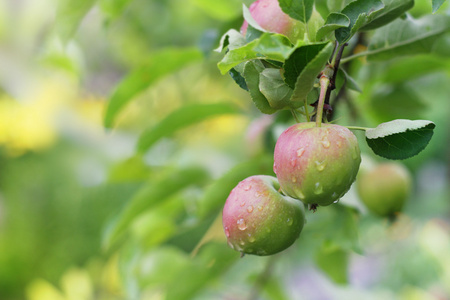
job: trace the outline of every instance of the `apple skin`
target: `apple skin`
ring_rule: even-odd
[[[304,27],[301,22],[290,17],[290,16],[283,12],[279,5],[278,0],[257,0],[250,5],[249,10],[254,20],[264,29],[269,32],[278,33],[285,35],[293,42],[304,36]],[[240,30],[241,34],[245,36],[248,26],[247,20],[246,22],[245,20]]]
[[[275,177],[264,175],[256,175],[247,178],[240,182],[230,193],[223,209],[223,226],[229,246],[237,251],[247,254],[253,254],[262,256],[274,254],[284,250],[293,244],[301,232],[305,222],[304,205],[299,201],[283,195],[278,192],[279,186],[278,182]]]
[[[402,164],[394,162],[380,164],[371,169],[364,172],[358,176],[356,183],[357,192],[361,200],[370,211],[375,214],[384,217],[392,216],[401,211],[411,192],[412,180],[410,173]]]
[[[361,160],[360,150],[355,135],[345,127],[333,124],[323,124],[318,128],[314,122],[307,122],[293,125],[283,132],[277,140],[274,153],[274,170],[282,190],[287,196],[302,200],[305,204],[327,206],[338,200],[349,190],[357,175]]]

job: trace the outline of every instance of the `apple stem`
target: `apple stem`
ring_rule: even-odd
[[[317,127],[321,127],[323,114],[323,109],[325,100],[325,96],[330,83],[330,78],[326,75],[322,75],[320,78],[320,90],[319,101],[317,107],[316,126]]]

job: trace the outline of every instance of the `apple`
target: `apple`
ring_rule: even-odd
[[[277,140],[274,153],[274,170],[282,190],[286,195],[300,200],[314,207],[318,205],[324,206],[332,204],[345,194],[355,180],[361,160],[360,150],[355,135],[345,127],[333,124],[323,124],[319,127],[313,122],[307,122],[293,125],[283,132]]]
[[[262,28],[269,32],[278,33],[282,34],[288,37],[291,41],[295,41],[299,38],[303,38],[304,30],[304,24],[299,21],[292,18],[290,16],[283,12],[279,5],[278,0],[257,0],[250,5],[249,10],[252,17]],[[240,30],[241,34],[245,35],[248,27],[248,22],[245,20]]]
[[[408,169],[400,163],[394,162],[390,162],[377,165],[370,170],[368,170],[358,176],[356,184],[358,194],[361,200],[370,211],[379,216],[392,216],[401,211],[411,192],[412,179]]]
[[[305,222],[304,208],[304,204],[297,200],[279,193],[279,184],[275,177],[264,175],[256,175],[247,178],[242,181],[230,192],[223,209],[223,226],[229,246],[237,251],[247,254],[253,254],[262,256],[274,254],[284,250],[292,245],[299,236]]]

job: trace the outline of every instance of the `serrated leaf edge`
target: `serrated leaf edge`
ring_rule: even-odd
[[[427,120],[416,120],[399,119],[379,124],[376,128],[368,129],[365,134],[366,138],[373,140],[374,139],[382,138],[393,135],[408,131],[412,131],[424,128],[432,124],[435,126],[434,122]],[[396,125],[395,123],[399,123],[401,125]],[[393,129],[397,127],[399,129]]]

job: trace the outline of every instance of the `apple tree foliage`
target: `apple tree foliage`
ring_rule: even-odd
[[[188,24],[177,24],[173,31],[160,39],[164,46],[146,57],[138,57],[128,73],[115,86],[110,95],[104,116],[104,127],[113,132],[120,130],[120,119],[122,112],[163,80],[189,75],[188,69],[200,65],[208,76],[230,75],[226,80],[234,82],[239,101],[231,101],[225,97],[220,101],[186,101],[140,131],[132,158],[116,166],[115,173],[118,177],[137,172],[148,156],[153,163],[147,177],[105,225],[102,246],[107,253],[118,254],[122,281],[130,298],[138,298],[147,294],[162,295],[164,299],[205,299],[218,296],[245,297],[260,293],[269,299],[289,299],[282,272],[273,269],[278,265],[286,267],[294,260],[315,265],[335,283],[344,284],[349,282],[349,263],[354,254],[365,255],[369,242],[365,238],[367,221],[381,224],[385,220],[365,214],[359,205],[343,200],[314,212],[306,212],[306,223],[299,239],[285,252],[269,258],[243,257],[227,246],[221,222],[221,211],[230,192],[241,180],[256,175],[273,175],[273,150],[280,131],[295,123],[309,121],[323,114],[324,122],[336,123],[355,131],[363,154],[385,159],[404,160],[411,170],[417,170],[421,161],[443,152],[445,132],[438,129],[448,127],[448,104],[442,99],[447,97],[450,65],[450,15],[443,1],[432,0],[429,8],[423,1],[403,0],[301,0],[297,1],[279,0],[281,10],[296,21],[302,34],[291,39],[283,34],[265,31],[251,16],[248,0],[244,5],[239,1],[210,1],[194,0],[195,7],[218,22],[208,24],[198,44],[183,41],[183,31]],[[244,155],[247,145],[244,140],[230,149],[223,145],[220,153],[232,152],[235,156],[221,172],[214,173],[216,159],[190,162],[183,159],[183,150],[170,150],[169,157],[159,160],[158,155],[165,142],[176,143],[202,122],[225,116],[244,116],[253,120],[261,118],[270,114],[270,123],[261,129],[258,154]],[[61,38],[68,40],[91,5],[98,5],[105,16],[105,23],[114,23],[127,9],[132,1],[84,1],[62,1],[60,7],[65,17],[58,19]],[[327,85],[321,85],[319,77],[326,72],[328,77]],[[244,20],[249,24],[244,35],[239,30]],[[227,286],[237,286],[236,290],[227,291]],[[322,106],[316,103],[322,93]],[[207,90],[210,97],[215,91]]]

